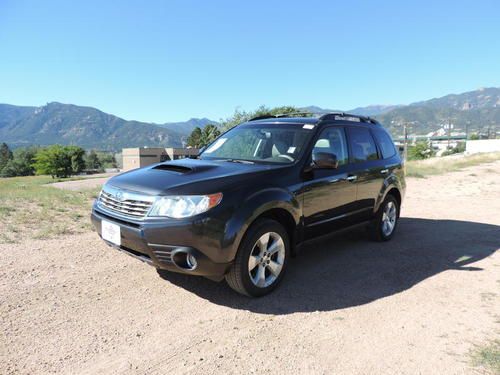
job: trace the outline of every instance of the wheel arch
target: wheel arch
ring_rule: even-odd
[[[257,220],[264,218],[272,219],[283,225],[289,237],[292,253],[293,255],[294,247],[298,235],[297,232],[301,222],[301,206],[296,198],[287,191],[279,189],[270,189],[254,195],[242,204],[237,216],[232,220],[235,233],[234,240],[232,244],[231,257],[234,258],[242,241],[248,230]]]
[[[373,212],[375,214],[379,210],[380,206],[384,201],[389,194],[393,195],[397,200],[400,207],[401,207],[403,196],[403,188],[399,180],[394,176],[390,176],[385,180],[381,190],[378,196]]]

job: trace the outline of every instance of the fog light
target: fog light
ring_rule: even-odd
[[[188,267],[192,270],[194,270],[197,266],[197,262],[196,258],[192,255],[191,254],[187,254],[186,260]]]

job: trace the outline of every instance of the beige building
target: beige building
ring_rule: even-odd
[[[123,171],[144,167],[156,163],[171,160],[181,159],[190,156],[196,156],[198,153],[198,149],[192,148],[126,148],[122,150],[123,164]]]

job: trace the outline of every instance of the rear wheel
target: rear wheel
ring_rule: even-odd
[[[372,223],[369,228],[370,233],[373,238],[378,241],[386,241],[390,240],[393,236],[395,232],[399,218],[400,208],[397,199],[391,194],[386,197],[384,201],[380,207]]]
[[[265,295],[272,291],[279,283],[284,275],[289,255],[289,240],[288,235],[283,226],[274,220],[266,219],[260,219],[251,226],[239,247],[234,263],[226,277],[226,281],[231,288],[240,293],[249,296],[256,297]]]

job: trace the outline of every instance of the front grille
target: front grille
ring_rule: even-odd
[[[135,199],[131,199],[125,196],[123,199],[118,199],[117,195],[107,191],[103,190],[99,197],[99,203],[104,207],[110,210],[118,212],[122,214],[139,218],[145,217],[147,213],[151,207],[153,202],[144,200]]]

